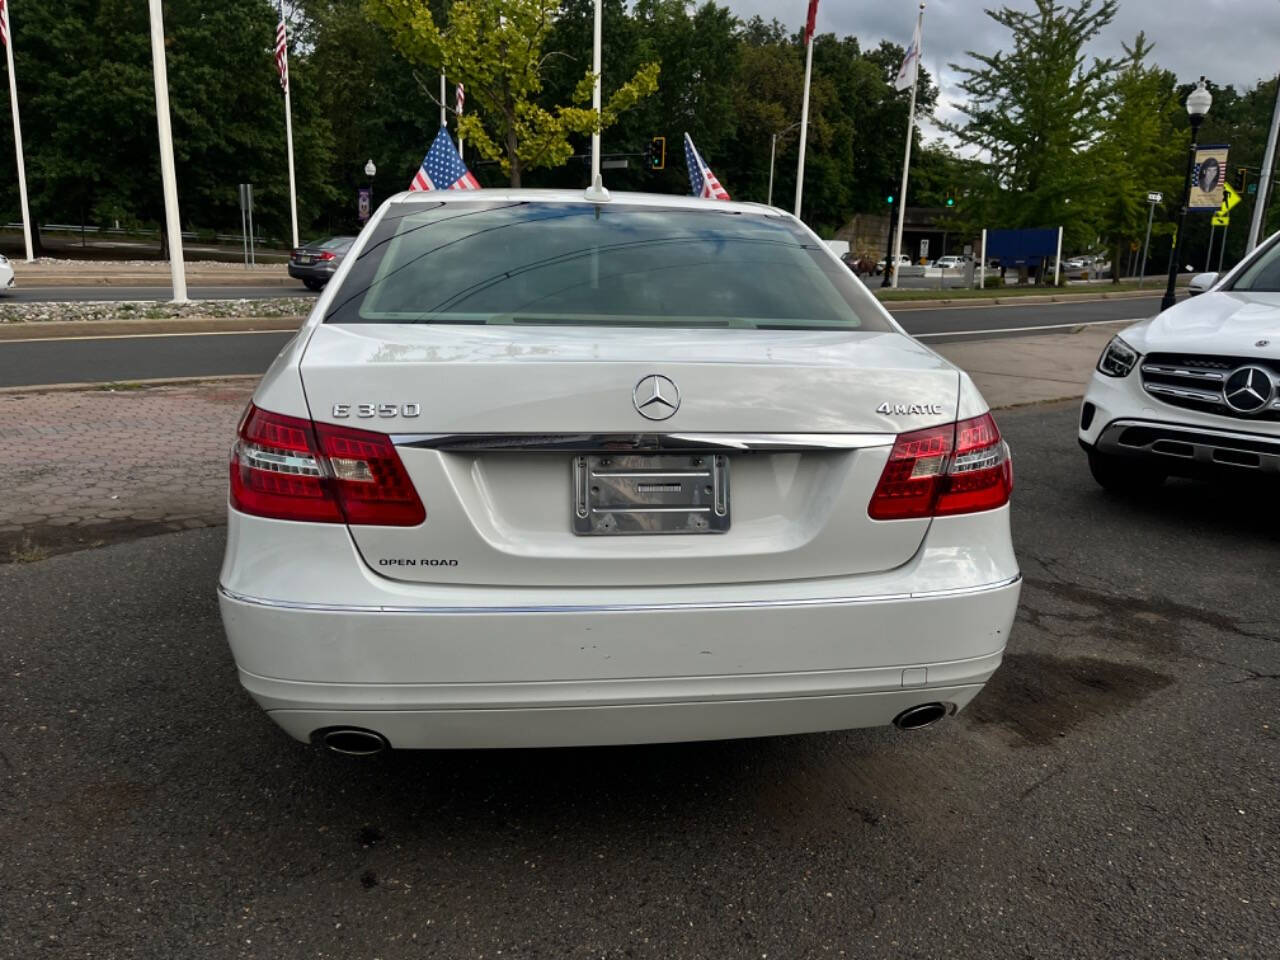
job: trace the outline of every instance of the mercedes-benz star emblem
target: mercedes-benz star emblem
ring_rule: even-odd
[[[1266,339],[1261,339],[1255,342],[1255,347],[1260,348],[1267,347],[1270,343],[1270,341]]]
[[[1275,385],[1267,369],[1255,366],[1244,366],[1232,372],[1224,383],[1223,394],[1225,402],[1232,410],[1245,415],[1251,415],[1259,413],[1269,405],[1275,393]]]
[[[669,418],[678,410],[680,403],[680,395],[676,384],[670,379],[661,375],[648,375],[639,381],[633,391],[633,402],[637,411],[643,416],[652,420],[664,420]]]

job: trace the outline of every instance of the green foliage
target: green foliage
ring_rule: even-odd
[[[65,0],[55,4],[25,4],[13,14],[14,46],[33,216],[46,222],[155,223],[163,217],[147,6],[128,0]],[[270,0],[226,0],[214,5],[187,0],[170,0],[165,5],[166,47],[180,207],[184,229],[239,226],[237,183],[254,182],[257,221],[266,232],[287,238],[289,219],[283,100],[271,55],[277,12]],[[327,166],[331,145],[329,127],[314,98],[312,76],[304,57],[292,62],[295,138],[300,220],[306,224],[331,198]],[[14,162],[9,124],[2,124],[0,158]]]
[[[459,122],[459,133],[488,160],[498,160],[515,188],[522,185],[522,170],[560,166],[573,154],[569,134],[585,135],[612,126],[620,115],[657,89],[658,63],[644,64],[602,104],[599,119],[590,105],[594,75],[588,71],[581,74],[570,95],[570,105],[544,106],[541,102],[543,65],[558,51],[542,52],[559,11],[559,0],[457,0],[449,6],[446,25],[442,30],[428,5],[417,0],[367,0],[367,14],[387,30],[397,51],[414,65],[438,71],[463,82],[477,109],[467,111]]]
[[[1035,0],[1035,10],[1028,12],[1008,7],[987,11],[987,16],[1011,32],[1012,51],[991,54],[969,51],[978,66],[952,65],[964,78],[960,85],[970,99],[960,107],[967,120],[943,125],[963,143],[980,148],[988,163],[988,175],[980,182],[979,201],[984,218],[1006,227],[1063,226],[1068,247],[1092,241],[1091,202],[1097,190],[1097,176],[1080,157],[1102,134],[1106,122],[1105,103],[1111,95],[1115,64],[1107,59],[1088,62],[1082,50],[1115,16],[1118,0],[1080,0],[1076,6],[1063,6],[1052,0]]]
[[[1097,218],[1097,233],[1111,249],[1114,282],[1119,282],[1122,265],[1133,242],[1142,242],[1149,210],[1146,198],[1148,191],[1160,191],[1171,200],[1180,195],[1187,154],[1185,115],[1178,99],[1173,75],[1145,63],[1152,49],[1141,32],[1131,46],[1124,45],[1125,57],[1116,75],[1105,107],[1106,124],[1096,143],[1083,154],[1082,161],[1096,176],[1092,209]],[[1152,231],[1157,237],[1172,230],[1169,224],[1162,223]]]

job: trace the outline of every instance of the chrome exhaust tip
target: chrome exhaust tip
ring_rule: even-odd
[[[375,732],[359,728],[331,728],[317,732],[315,738],[329,752],[349,757],[367,757],[379,754],[389,749],[390,745],[383,736]]]
[[[948,709],[943,703],[933,702],[911,707],[903,711],[894,718],[893,723],[896,727],[902,730],[913,730],[930,726],[947,715]]]

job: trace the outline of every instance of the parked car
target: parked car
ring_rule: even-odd
[[[904,266],[910,266],[914,263],[909,256],[905,254],[899,254],[896,262],[899,267]],[[875,272],[877,276],[883,274],[888,258],[882,258],[876,262]]]
[[[6,256],[0,255],[0,289],[11,289],[15,284],[15,274],[11,263]]]
[[[958,255],[946,255],[934,261],[933,266],[946,270],[949,269],[959,269],[964,267],[968,259]]]
[[[287,269],[289,276],[302,280],[305,286],[309,289],[317,291],[323,288],[333,276],[343,258],[350,249],[356,238],[351,236],[336,236],[307,244],[292,251]]]
[[[1010,453],[971,378],[905,333],[817,236],[790,214],[757,205],[617,192],[605,203],[577,191],[408,192],[394,197],[372,218],[297,335],[265,374],[241,420],[231,460],[227,547],[218,590],[223,621],[243,686],[290,735],[351,754],[397,747],[500,747],[655,742],[762,736],[876,725],[923,726],[966,706],[1001,662],[1021,584],[1009,534]]]
[[[1094,478],[1106,489],[1129,492],[1151,489],[1170,475],[1222,475],[1280,477],[1280,234],[1275,234],[1249,258],[1204,292],[1121,332],[1104,349],[1083,402],[1078,434]]]

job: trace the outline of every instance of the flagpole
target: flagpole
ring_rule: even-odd
[[[458,121],[457,147],[459,158],[465,162],[463,154],[464,144],[461,129],[461,122],[464,104],[462,98],[458,94],[464,90],[460,83],[455,90],[455,111]]]
[[[586,199],[598,202],[609,201],[609,194],[602,183],[600,154],[601,140],[600,134],[602,51],[602,0],[594,0],[593,46],[593,69],[594,79],[592,97],[592,107],[596,117],[595,126],[592,134],[591,183],[586,192]],[[597,259],[593,257],[593,269]]]
[[[173,303],[183,303],[188,301],[180,224],[171,128],[161,0],[149,0],[150,24],[159,147],[167,233],[173,291]]]
[[[794,215],[799,218],[801,214],[801,208],[807,135],[811,77],[814,40],[810,34],[807,44],[805,76],[802,104],[802,115],[800,125],[799,154],[797,179],[795,197]]]
[[[299,244],[296,197],[295,167],[291,118],[291,91],[286,67],[284,94],[287,152],[290,194],[290,209],[293,247],[297,248]],[[284,0],[280,0],[280,15],[282,23],[286,23],[285,18]],[[286,30],[286,65],[287,63],[287,28]]]
[[[11,106],[21,207],[25,245],[26,263],[34,262],[29,208],[26,183],[24,153],[21,132],[13,51],[13,35],[10,22],[8,4],[3,7],[4,27]]]
[[[445,70],[442,68],[440,76],[440,127],[447,127],[446,98],[446,86],[447,84]]]
[[[892,289],[898,287],[901,244],[906,205],[906,198],[909,168],[914,130],[914,121],[920,60],[922,53],[922,40],[917,46],[912,67],[913,73],[904,161],[901,180],[901,187],[897,198],[898,208],[898,218],[893,250],[892,273]],[[919,6],[916,37],[922,37],[922,22],[925,5],[922,1]]]

